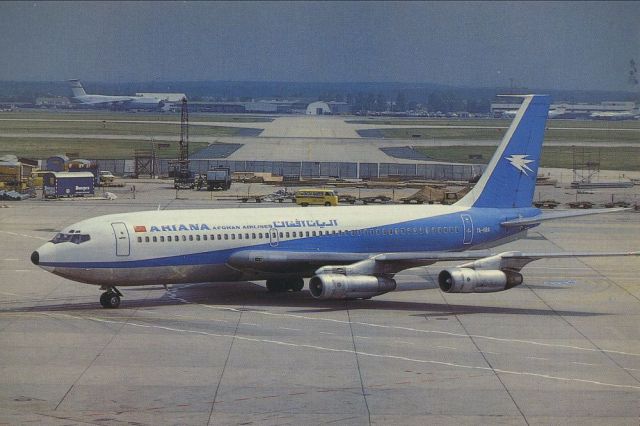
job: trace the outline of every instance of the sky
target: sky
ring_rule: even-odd
[[[89,81],[128,82],[161,81],[207,81],[385,82],[430,83],[475,87],[517,86],[532,88],[594,90],[632,90],[628,77],[630,59],[640,63],[640,2],[394,2],[0,2],[0,80],[54,81],[78,78]]]

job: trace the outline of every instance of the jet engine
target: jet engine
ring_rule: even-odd
[[[360,275],[348,276],[340,274],[320,274],[312,277],[309,283],[309,288],[313,297],[319,299],[352,299],[359,298],[366,299],[386,293],[395,290],[396,286],[396,282],[392,279],[367,275]]]
[[[504,291],[519,285],[523,282],[523,278],[521,274],[517,272],[506,270],[477,270],[466,268],[455,267],[446,269],[440,272],[438,276],[438,283],[442,291],[448,293],[483,293]]]

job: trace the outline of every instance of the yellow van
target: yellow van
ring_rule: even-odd
[[[295,203],[304,207],[312,205],[336,206],[338,203],[338,197],[333,189],[300,189],[295,192]]]

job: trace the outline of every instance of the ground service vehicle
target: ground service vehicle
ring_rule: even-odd
[[[304,207],[312,205],[336,206],[338,203],[338,197],[334,191],[330,189],[300,189],[295,192],[295,203]]]
[[[184,172],[176,171],[174,175],[174,189],[193,189],[195,185],[195,175],[193,172],[189,171]]]
[[[217,189],[224,190],[228,190],[231,185],[231,176],[230,169],[226,167],[219,167],[211,170],[207,171],[206,176],[207,186],[207,190],[211,191]]]
[[[109,184],[114,182],[115,176],[111,173],[113,172],[106,170],[104,170],[99,172],[99,180],[100,184]]]

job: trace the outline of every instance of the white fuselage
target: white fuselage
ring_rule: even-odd
[[[342,206],[340,207],[189,210],[139,212],[103,216],[79,222],[62,230],[63,242],[50,242],[38,249],[39,265],[57,274],[77,281],[106,286],[112,286],[262,279],[271,275],[287,275],[312,276],[316,267],[312,263],[271,272],[239,270],[228,264],[230,256],[244,250],[268,250],[273,253],[305,252],[312,256],[318,253],[345,253],[345,264],[361,253],[363,258],[376,253],[427,251],[457,251],[494,245],[518,234],[523,230],[503,229],[498,223],[512,218],[537,214],[537,209],[478,209],[454,206]],[[89,236],[75,242],[63,240],[76,234]]]

